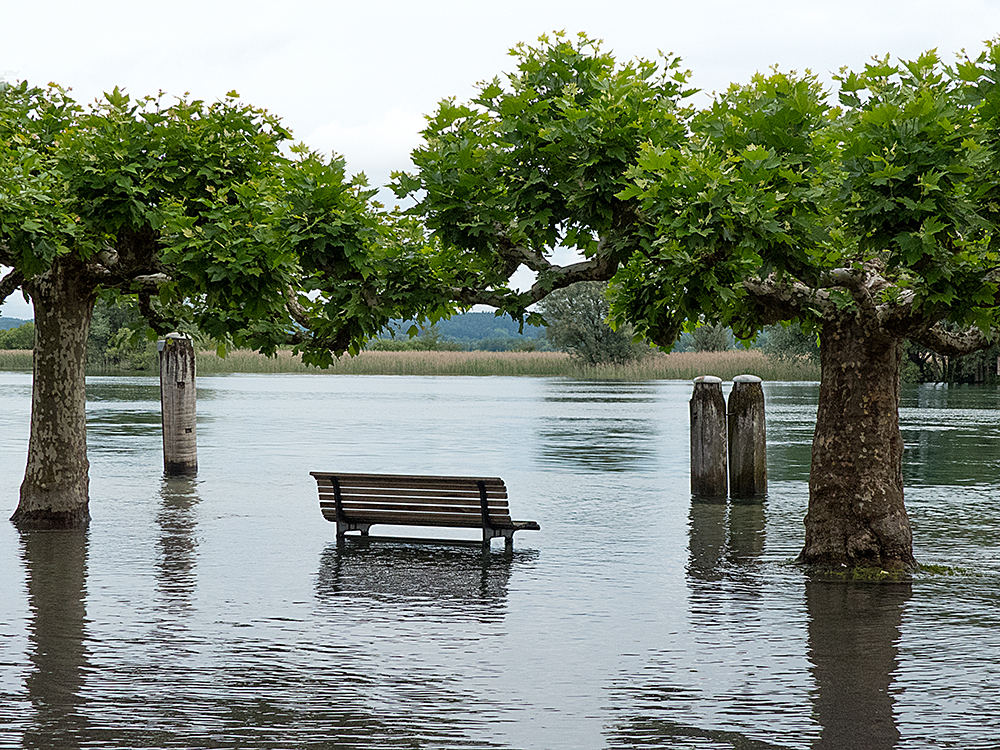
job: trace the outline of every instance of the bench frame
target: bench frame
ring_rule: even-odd
[[[326,519],[337,524],[337,541],[345,539],[348,531],[359,531],[362,538],[369,538],[369,528],[376,524],[434,527],[477,528],[482,530],[482,544],[487,547],[493,538],[504,538],[507,547],[512,548],[514,532],[522,530],[540,530],[535,521],[513,521],[509,514],[506,489],[503,479],[474,477],[310,472],[317,482],[321,511]],[[406,541],[430,541],[412,539]]]

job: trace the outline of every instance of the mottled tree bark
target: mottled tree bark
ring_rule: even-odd
[[[822,378],[812,455],[809,507],[805,522],[807,538],[799,559],[804,563],[830,567],[876,567],[900,571],[916,567],[912,551],[912,535],[903,500],[902,443],[898,422],[899,385],[902,339],[858,322],[853,315],[833,316],[824,323],[821,334],[821,358]]]
[[[88,496],[89,480],[86,444],[85,389],[86,348],[96,293],[83,265],[70,256],[56,261],[48,271],[25,282],[34,306],[35,336],[31,425],[26,473],[20,491],[20,502],[11,520],[18,528],[73,528],[85,525],[89,520]]]

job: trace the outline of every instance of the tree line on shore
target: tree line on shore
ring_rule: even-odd
[[[580,282],[548,296],[542,311],[548,325],[519,327],[513,319],[487,312],[457,313],[430,326],[420,326],[417,320],[393,321],[382,334],[366,343],[366,351],[567,351],[585,365],[600,366],[636,361],[656,349],[642,342],[633,341],[630,329],[616,330],[609,325],[610,304],[605,285],[600,282]],[[156,368],[156,348],[144,334],[145,327],[138,311],[125,306],[99,302],[95,307],[87,348],[88,366],[105,371],[148,371]],[[932,383],[1000,383],[1000,345],[962,356],[943,356],[913,342],[906,342],[901,375],[903,382]],[[819,347],[816,337],[804,333],[800,326],[775,324],[763,328],[751,346],[780,361],[802,357],[819,363]],[[681,335],[671,351],[719,352],[740,348],[730,328],[719,324],[702,326]],[[34,322],[0,318],[0,350],[30,350],[34,344]],[[201,348],[214,348],[210,340],[201,340]]]

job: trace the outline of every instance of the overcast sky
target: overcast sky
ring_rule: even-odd
[[[39,85],[52,81],[72,88],[78,100],[89,101],[118,85],[134,96],[164,92],[214,100],[235,89],[245,100],[279,115],[299,140],[320,151],[344,154],[352,172],[364,171],[375,185],[385,184],[391,170],[409,168],[408,152],[418,144],[423,118],[444,97],[470,98],[476,83],[513,68],[507,52],[515,44],[554,30],[583,31],[602,40],[620,59],[656,56],[659,50],[676,53],[693,72],[693,86],[712,92],[776,64],[785,70],[809,68],[825,78],[845,65],[858,69],[875,54],[911,57],[936,47],[948,61],[963,48],[978,53],[984,40],[1000,35],[1000,0],[797,0],[690,2],[510,0],[504,3],[443,0],[343,2],[336,1],[178,0],[0,0],[0,77]],[[17,294],[1,310],[6,317],[31,317],[30,309]]]

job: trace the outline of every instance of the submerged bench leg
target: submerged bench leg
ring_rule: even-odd
[[[348,531],[360,531],[362,536],[368,536],[371,524],[365,523],[354,523],[343,521],[337,521],[337,527],[336,534],[338,538],[343,538]]]
[[[483,528],[483,547],[488,549],[493,538],[503,537],[505,541],[505,548],[509,551],[513,549],[513,536],[515,529],[505,529]]]

